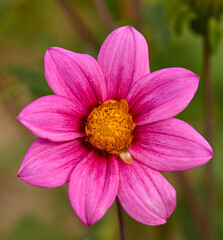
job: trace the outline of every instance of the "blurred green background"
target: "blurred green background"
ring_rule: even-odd
[[[18,113],[28,104],[39,97],[52,93],[45,80],[44,73],[43,59],[46,49],[52,46],[57,46],[81,53],[87,53],[97,58],[98,48],[112,29],[125,25],[131,25],[143,33],[147,40],[149,46],[151,71],[169,67],[183,67],[191,70],[201,76],[199,89],[191,103],[178,117],[189,123],[201,134],[205,135],[204,104],[204,88],[202,68],[203,58],[203,51],[202,22],[207,15],[210,20],[211,76],[213,92],[213,110],[214,128],[213,147],[215,156],[212,161],[213,181],[213,213],[210,221],[213,225],[212,239],[222,239],[223,231],[223,122],[223,42],[221,36],[223,30],[222,11],[222,0],[197,0],[197,5],[188,0],[107,0],[103,1],[91,0],[0,0],[0,150],[0,240],[9,240],[62,239],[66,240],[77,239],[93,240],[100,239],[112,240],[119,239],[119,231],[115,205],[107,212],[103,219],[90,228],[86,226],[77,218],[70,205],[67,192],[67,185],[54,189],[42,189],[28,185],[17,178],[17,172],[26,151],[35,137],[16,120]],[[199,232],[187,201],[187,192],[179,180],[177,173],[163,173],[177,190],[178,202],[177,208],[165,225],[153,227],[140,224],[125,214],[128,240],[139,239],[192,240],[203,239]],[[206,166],[188,171],[185,174],[195,193],[204,214],[206,213],[205,203],[207,196],[205,182]],[[212,9],[211,4],[215,4]]]

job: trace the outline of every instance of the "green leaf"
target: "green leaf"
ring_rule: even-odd
[[[216,51],[218,48],[219,47],[222,34],[222,30],[221,30],[219,22],[214,18],[210,18],[212,19],[209,19],[208,24],[208,30],[209,28],[208,35],[209,45],[212,53]]]
[[[181,33],[184,26],[189,20],[193,15],[193,13],[188,9],[184,9],[186,10],[181,11],[177,16],[175,20],[175,27],[174,25],[176,33],[179,34]]]
[[[190,24],[191,27],[193,31],[194,31],[199,34],[203,34],[205,29],[205,19],[200,17],[199,18],[193,19]]]
[[[21,66],[9,66],[8,68],[8,72],[16,77],[18,81],[22,82],[22,83],[27,85],[30,90],[36,97],[40,97],[46,95],[52,94],[52,92],[45,79],[43,71],[34,70],[28,69],[30,68],[25,68]]]

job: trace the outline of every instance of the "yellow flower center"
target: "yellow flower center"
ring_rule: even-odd
[[[106,101],[98,107],[93,109],[91,113],[89,114],[85,128],[85,131],[89,142],[95,147],[103,151],[105,151],[111,154],[115,154],[119,155],[121,159],[128,163],[132,163],[132,158],[128,151],[133,137],[132,132],[135,127],[135,124],[132,119],[132,116],[128,113],[129,111],[128,103],[123,99],[119,101],[111,100]]]

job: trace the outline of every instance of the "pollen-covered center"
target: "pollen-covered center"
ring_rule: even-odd
[[[124,151],[125,152],[129,148],[131,141],[133,137],[132,132],[135,126],[131,116],[128,112],[129,110],[128,103],[124,100],[117,101],[113,100],[106,101],[98,107],[93,109],[91,113],[89,114],[85,128],[85,131],[89,141],[94,147],[112,154],[120,154]]]

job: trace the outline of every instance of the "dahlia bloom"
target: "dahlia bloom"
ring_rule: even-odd
[[[35,101],[22,110],[18,118],[26,127],[39,137],[31,145],[22,162],[18,175],[22,180],[32,185],[47,188],[53,188],[69,182],[69,197],[72,207],[80,219],[87,225],[91,225],[101,219],[117,197],[125,211],[133,218],[142,223],[150,225],[164,224],[176,207],[176,194],[174,189],[159,171],[178,171],[190,169],[204,164],[210,160],[213,155],[212,149],[206,140],[188,124],[173,117],[182,111],[189,103],[193,97],[198,87],[199,77],[191,71],[181,68],[169,68],[150,73],[147,43],[143,36],[131,26],[125,26],[117,29],[109,35],[101,47],[97,61],[89,55],[75,53],[61,48],[55,47],[48,49],[45,55],[45,75],[48,83],[55,95],[45,96]]]

